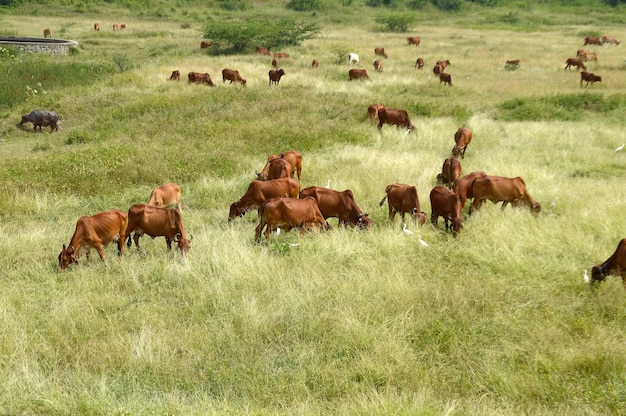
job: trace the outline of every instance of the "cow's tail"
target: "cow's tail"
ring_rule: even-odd
[[[265,203],[258,208],[258,218],[259,222],[255,230],[255,243],[259,243],[261,238],[262,232],[266,225],[265,208]]]
[[[387,195],[385,195],[379,203],[379,206],[383,206],[384,203],[387,197]]]

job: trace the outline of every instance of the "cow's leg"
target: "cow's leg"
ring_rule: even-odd
[[[438,213],[437,215],[434,211],[431,215],[431,224],[432,224],[436,227],[438,224]]]
[[[168,250],[171,251],[172,245],[172,238],[166,236],[165,238]]]
[[[139,243],[140,233],[136,232],[135,231],[133,238],[135,245],[139,251],[140,248]],[[129,237],[130,239],[130,234]]]
[[[266,240],[269,240],[269,238],[271,234],[274,230],[274,227],[270,224],[268,223],[264,233]]]
[[[503,201],[502,205],[501,210],[504,210],[506,206],[509,202],[510,201]],[[512,204],[512,206],[517,206],[514,204]]]

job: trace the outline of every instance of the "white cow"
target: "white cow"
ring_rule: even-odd
[[[348,56],[348,64],[351,65],[353,64],[360,65],[359,56],[358,54],[354,53],[349,53]]]

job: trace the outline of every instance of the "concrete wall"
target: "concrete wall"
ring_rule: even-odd
[[[32,53],[44,53],[52,55],[68,55],[70,47],[77,47],[78,42],[69,40],[51,39],[31,38],[8,36],[0,36],[0,46],[6,45],[13,46]]]

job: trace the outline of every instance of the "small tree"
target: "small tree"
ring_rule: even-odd
[[[289,9],[296,11],[319,11],[322,7],[320,0],[290,0],[286,7]]]
[[[380,24],[386,25],[389,31],[396,32],[406,32],[409,26],[413,21],[413,16],[406,14],[388,14],[386,15],[380,15],[376,17],[375,21]]]

